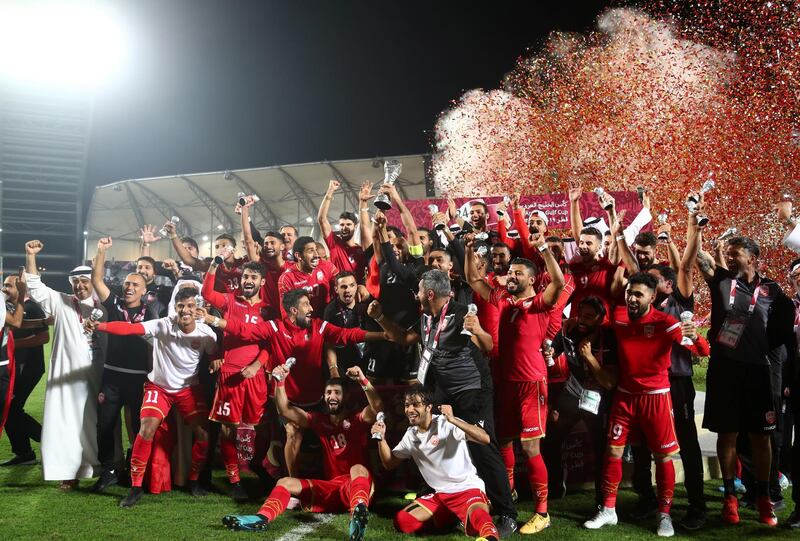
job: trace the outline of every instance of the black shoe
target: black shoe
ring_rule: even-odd
[[[122,508],[127,508],[132,507],[137,504],[143,495],[143,489],[140,487],[132,487],[128,495],[120,502],[119,507]]]
[[[648,498],[639,498],[635,507],[630,513],[630,517],[634,520],[638,521],[653,518],[655,518],[658,511],[658,503],[656,500]]]
[[[706,512],[707,511],[690,506],[684,518],[678,523],[679,527],[689,531],[695,531],[704,527],[707,520]]]
[[[796,529],[800,529],[800,511],[798,511],[798,505],[788,518],[784,525],[789,528]]]
[[[499,515],[495,521],[495,525],[498,531],[498,533],[501,539],[508,537],[512,535],[518,531],[518,526],[517,522],[515,518],[507,515]]]
[[[246,492],[239,481],[231,485],[230,495],[232,499],[236,502],[243,502],[248,500],[249,498]]]
[[[8,466],[27,465],[36,465],[36,454],[32,451],[23,455],[16,455],[11,459],[0,464],[0,466],[4,467]]]
[[[192,481],[190,480],[187,485],[187,489],[190,495],[195,497],[199,497],[206,496],[209,492],[201,486],[200,482],[196,480]]]
[[[93,486],[91,490],[94,493],[102,493],[110,486],[118,484],[118,477],[116,471],[113,469],[109,470],[104,470],[98,479]]]

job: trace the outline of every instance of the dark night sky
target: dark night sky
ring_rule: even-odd
[[[438,114],[467,88],[495,88],[526,47],[537,47],[551,30],[589,30],[606,2],[577,0],[548,2],[395,2],[381,1],[129,0],[114,2],[133,40],[133,53],[121,76],[96,95],[88,169],[88,187],[123,179],[304,162],[418,153],[430,151],[430,133]]]

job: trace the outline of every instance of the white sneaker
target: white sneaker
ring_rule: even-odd
[[[293,510],[301,507],[301,503],[299,499],[295,497],[290,497],[287,507],[288,510]]]
[[[607,525],[616,525],[618,521],[615,508],[608,508],[603,505],[592,518],[584,522],[584,527],[588,529],[598,529]]]
[[[670,537],[674,536],[674,530],[671,518],[669,514],[660,512],[657,516],[657,535],[661,537]]]

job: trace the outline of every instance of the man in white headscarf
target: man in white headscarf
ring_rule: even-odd
[[[60,489],[68,490],[77,485],[78,479],[96,476],[100,469],[97,456],[97,398],[100,387],[103,364],[103,357],[97,337],[93,334],[85,334],[83,323],[88,318],[96,319],[102,315],[100,302],[94,295],[91,279],[91,267],[80,266],[71,271],[69,277],[73,293],[69,295],[54,290],[43,284],[36,263],[36,255],[44,246],[39,240],[32,240],[25,243],[26,265],[24,276],[31,298],[38,302],[46,315],[54,317],[54,338],[46,385],[41,446],[44,479],[61,481]]]

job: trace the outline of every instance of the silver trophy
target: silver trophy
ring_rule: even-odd
[[[237,202],[234,210],[236,214],[241,214],[243,207],[252,202],[253,203],[260,201],[260,197],[254,194],[248,195],[243,192],[237,192]]]
[[[599,202],[603,205],[603,209],[607,211],[613,208],[613,204],[611,200],[607,200],[605,204],[603,204],[603,200],[606,195],[606,193],[604,189],[600,187],[593,188],[593,191],[597,197]]]
[[[196,295],[194,299],[195,299],[195,304],[197,308],[204,308],[205,306],[205,301],[202,295]]]
[[[296,364],[296,358],[290,357],[286,359],[285,364],[286,368],[290,371],[292,367]],[[276,381],[281,381],[282,375],[273,369],[272,376]]]
[[[394,185],[402,170],[402,163],[397,160],[389,160],[384,163],[384,172],[385,174],[383,184]],[[382,211],[386,211],[392,208],[391,202],[389,196],[384,193],[379,193],[375,198],[374,205]]]
[[[680,314],[680,319],[683,324],[692,322],[693,317],[693,313],[690,311],[685,311]],[[688,337],[684,336],[681,340],[681,345],[686,346],[690,346],[695,343]]]
[[[477,315],[478,310],[476,304],[470,303],[468,306],[468,310],[467,315]],[[473,333],[465,329],[462,329],[461,334],[464,335],[469,336],[473,336]]]
[[[172,223],[175,227],[180,222],[180,218],[176,216],[172,216],[169,221],[169,223]],[[159,230],[159,234],[164,238],[167,238],[169,234],[166,228],[167,227],[163,227]]]
[[[477,248],[475,252],[479,257],[484,258],[489,253],[489,249],[485,244],[478,247]]]
[[[546,355],[546,363],[548,367],[554,366],[555,365],[555,361],[552,355]],[[552,340],[548,339],[545,339],[543,343],[543,350],[550,350],[552,347]]]
[[[738,234],[738,229],[735,227],[731,227],[727,229],[717,238],[718,242],[722,242]]]
[[[695,196],[694,194],[690,194],[686,202],[686,206],[690,213],[696,211],[699,203],[699,196]],[[716,185],[714,179],[709,177],[703,184],[699,192],[700,196],[714,189]],[[696,217],[697,224],[702,227],[709,223],[709,219],[707,215],[699,214]]]
[[[506,195],[506,196],[503,197],[503,201],[506,207],[506,208],[510,205],[511,201],[510,197]],[[501,208],[497,208],[496,211],[497,216],[502,218],[505,214],[505,211]]]
[[[434,204],[429,204],[428,207],[429,212],[432,216],[440,212],[439,211],[438,205]],[[445,229],[446,225],[445,223],[435,223],[434,226],[435,230],[440,231]]]
[[[383,423],[385,419],[385,415],[384,412],[378,412],[376,416],[376,422],[378,422]],[[383,438],[382,434],[380,433],[372,433],[372,439],[377,440],[382,440]]]
[[[102,319],[103,315],[103,311],[98,308],[94,308],[90,313],[89,318],[91,321],[96,322]],[[92,330],[86,330],[83,332],[87,335],[92,335]]]
[[[659,225],[663,225],[667,223],[668,217],[668,211],[665,209],[660,212],[657,217],[657,221]],[[669,234],[665,231],[658,234],[658,240],[667,242],[669,239]]]
[[[488,233],[484,232],[479,232],[474,235],[474,239],[478,241],[484,241],[488,240],[489,236]]]

